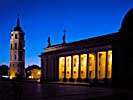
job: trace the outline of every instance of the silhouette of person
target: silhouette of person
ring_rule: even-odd
[[[17,98],[21,98],[22,96],[23,90],[23,86],[22,79],[19,74],[16,74],[16,77],[14,79],[13,77],[12,86],[14,94],[14,97]]]

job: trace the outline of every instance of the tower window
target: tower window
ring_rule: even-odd
[[[17,39],[17,34],[15,34],[15,39]]]
[[[17,43],[15,43],[15,49],[17,49]]]
[[[11,50],[12,48],[12,43],[10,48]]]
[[[16,54],[14,57],[15,61],[16,59]]]

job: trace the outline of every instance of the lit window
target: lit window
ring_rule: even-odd
[[[105,73],[106,65],[106,52],[104,51],[100,52],[98,52],[98,63],[97,61],[98,65],[98,79],[104,79],[105,77],[105,75],[106,71]]]
[[[89,54],[88,63],[88,68],[89,66],[88,71],[88,76],[90,79],[94,79],[95,78],[96,64],[96,53],[91,53]]]
[[[71,78],[71,56],[67,56],[66,59],[66,77],[67,79]]]
[[[78,77],[79,65],[79,56],[78,55],[74,55],[73,58],[73,73],[74,73],[72,77],[72,78],[77,79]]]
[[[85,79],[86,77],[87,64],[87,54],[81,54],[80,58],[80,62],[81,74],[80,73],[81,77],[80,75],[81,79]]]
[[[63,79],[64,77],[64,69],[65,61],[65,57],[59,57],[59,79]]]
[[[16,59],[16,54],[14,57],[15,61]]]

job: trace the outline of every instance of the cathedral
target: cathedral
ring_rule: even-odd
[[[16,26],[11,33],[10,46],[10,65],[9,76],[11,80],[14,76],[15,78],[17,73],[18,74],[22,77],[24,78],[25,76],[25,45],[24,34],[25,34],[20,26],[20,21],[18,17],[17,21],[17,25]]]
[[[41,81],[56,81],[67,82],[65,81],[72,82],[82,82],[99,83],[103,83],[110,84],[110,83],[115,87],[125,87],[132,86],[133,82],[133,77],[132,73],[133,67],[133,19],[133,8],[129,10],[129,11],[125,16],[122,22],[120,29],[116,32],[101,36],[85,39],[83,40],[66,43],[65,38],[65,34],[62,38],[62,43],[56,45],[52,45],[50,42],[50,38],[48,38],[48,46],[44,48],[47,52],[42,52],[39,57],[41,58],[41,64],[42,70]]]

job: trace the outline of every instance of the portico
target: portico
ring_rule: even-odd
[[[105,78],[110,80],[112,76],[112,50],[104,50],[106,51],[101,51],[79,54],[72,55],[62,56],[59,57],[59,80],[62,81],[63,81],[64,78],[68,80],[66,81],[70,81],[71,78],[75,80],[76,81],[79,77],[82,81],[83,80],[87,79],[92,80],[96,78],[99,80],[101,80],[105,79]]]
[[[72,42],[68,43],[64,42],[55,45],[51,45],[50,40],[49,38],[48,46],[45,48],[46,52],[41,53],[40,58],[41,56],[42,77],[41,75],[42,80],[47,81],[82,81],[96,83],[98,82],[111,83],[113,87],[125,87],[130,89],[133,88],[133,77],[132,73],[133,69],[133,52],[132,54],[133,48],[133,34],[132,36],[133,30],[133,9],[131,9],[125,16],[122,22],[121,27],[119,31],[105,35],[100,36],[86,39]],[[65,38],[63,35],[63,42]]]

